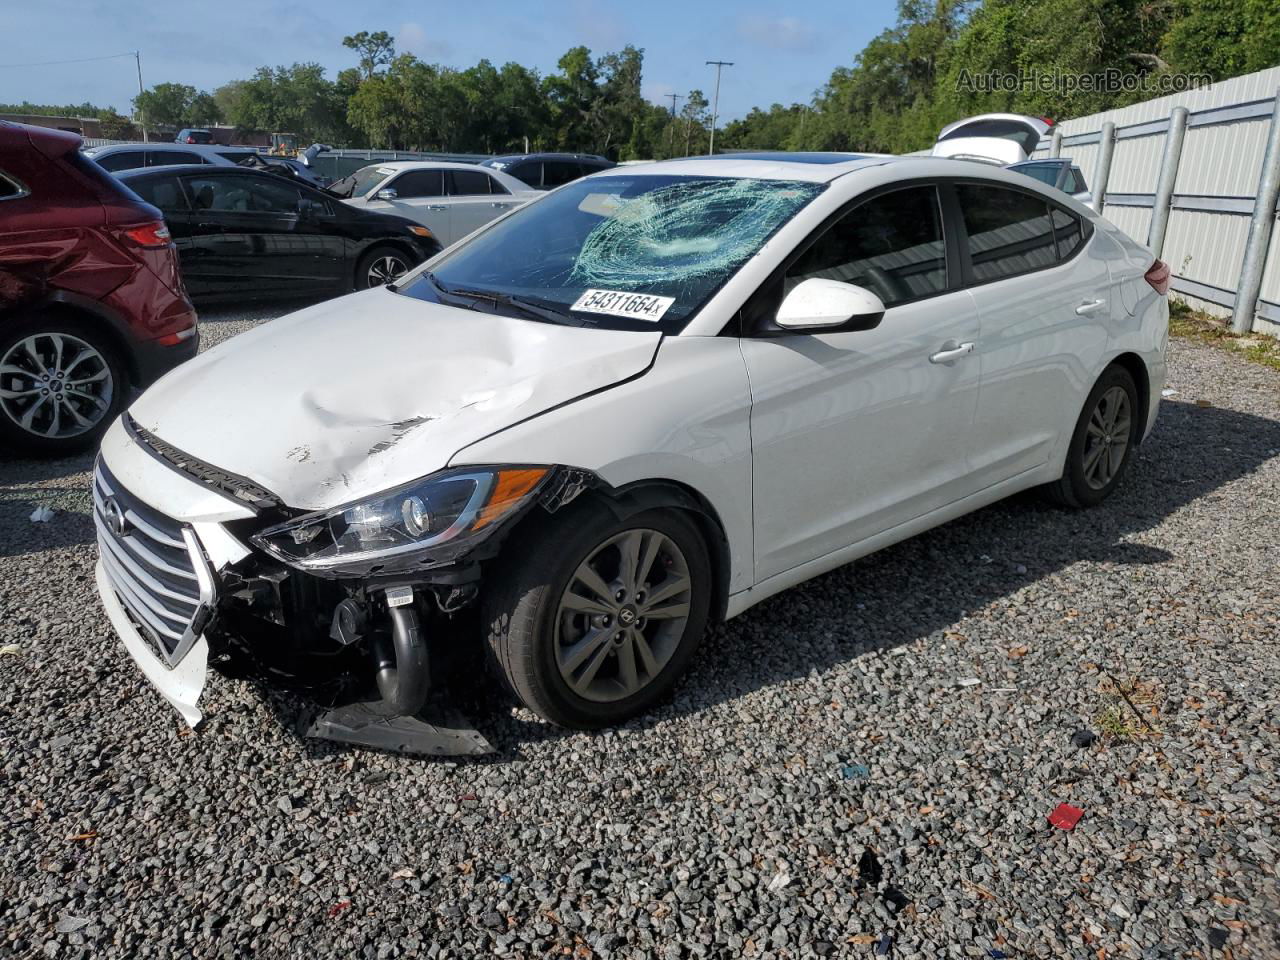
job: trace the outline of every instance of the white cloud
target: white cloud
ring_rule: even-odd
[[[739,18],[737,28],[739,35],[744,39],[754,44],[776,50],[792,52],[805,52],[815,50],[820,45],[818,32],[808,23],[792,17],[775,18],[757,14],[748,14]]]
[[[408,22],[400,25],[396,33],[396,50],[401,53],[411,53],[423,60],[431,61],[448,59],[453,54],[453,46],[447,41],[432,37],[422,25],[416,22]]]

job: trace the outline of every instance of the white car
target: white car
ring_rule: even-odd
[[[261,156],[255,148],[212,144],[144,143],[114,144],[84,149],[82,153],[110,172],[165,165],[205,164],[224,166],[233,166],[247,159]]]
[[[967,118],[948,125],[942,129],[932,150],[932,156],[969,160],[1000,165],[1007,165],[1027,160],[1032,156],[1040,141],[1052,128],[1053,122],[1047,118],[1005,113],[990,113]]]
[[[330,185],[327,190],[347,203],[363,209],[403,216],[427,227],[446,247],[513,209],[542,195],[509,174],[468,163],[413,161],[397,161],[367,166]]]
[[[927,158],[815,154],[739,154],[612,170],[565,185],[433,259],[395,285],[331,300],[240,335],[193,359],[149,389],[105,435],[94,481],[102,602],[131,655],[168,700],[193,724],[209,658],[247,663],[277,678],[322,674],[380,694],[385,711],[409,715],[422,706],[435,653],[465,643],[481,644],[515,696],[551,722],[588,729],[617,723],[646,709],[673,687],[707,628],[790,586],[1029,487],[1043,487],[1063,505],[1093,507],[1114,491],[1155,420],[1165,378],[1168,268],[1107,221],[1062,193],[998,168]],[[480,627],[467,630],[458,612],[478,606]]]

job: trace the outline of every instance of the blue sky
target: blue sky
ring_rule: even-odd
[[[0,66],[89,57],[141,49],[144,83],[179,82],[210,90],[227,81],[249,75],[258,66],[317,60],[332,76],[355,61],[340,39],[356,31],[386,29],[398,38],[398,47],[433,62],[464,68],[485,57],[497,64],[513,60],[549,73],[565,50],[582,43],[597,55],[631,43],[645,50],[644,95],[668,105],[661,95],[697,87],[711,97],[715,69],[703,65],[708,58],[735,61],[724,73],[721,91],[721,115],[732,119],[757,105],[808,100],[837,64],[848,64],[869,39],[894,22],[896,0],[811,0],[807,3],[651,0],[642,4],[583,0],[551,2],[400,2],[355,3],[350,0],[171,0],[144,4],[125,0],[41,0],[29,3],[8,0],[0,33]],[[131,58],[56,66],[0,67],[0,102],[95,103],[126,111],[138,85]]]

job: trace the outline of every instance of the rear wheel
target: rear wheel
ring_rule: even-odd
[[[601,506],[587,504],[521,541],[491,580],[496,586],[485,602],[489,654],[518,699],[545,718],[563,726],[592,729],[616,724],[645,711],[669,691],[690,660],[706,626],[712,576],[706,547],[696,528],[680,510],[648,510],[620,521]]]
[[[1046,486],[1045,492],[1049,499],[1061,505],[1079,508],[1097,505],[1109,496],[1119,484],[1126,471],[1139,435],[1138,394],[1132,377],[1123,367],[1111,366],[1100,377],[1086,401],[1071,440],[1062,478]]]
[[[394,247],[382,246],[371,250],[362,257],[357,268],[356,283],[358,289],[366,289],[382,286],[394,282],[406,274],[413,267],[410,258],[402,251]]]
[[[0,440],[21,451],[42,456],[65,456],[93,447],[126,402],[129,386],[126,371],[115,343],[92,324],[73,317],[52,317],[28,323],[8,323],[0,328]]]

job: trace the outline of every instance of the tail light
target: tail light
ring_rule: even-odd
[[[1154,263],[1145,273],[1144,278],[1159,295],[1166,295],[1169,289],[1171,273],[1169,265],[1158,258]]]
[[[195,144],[195,138],[192,136],[188,136],[185,141],[186,143],[191,144]]]
[[[1046,116],[1041,116],[1040,118],[1047,126],[1052,126],[1056,123],[1053,119]]]
[[[138,246],[148,248],[162,247],[168,245],[171,241],[170,231],[163,221],[148,223],[123,230],[124,235]]]

